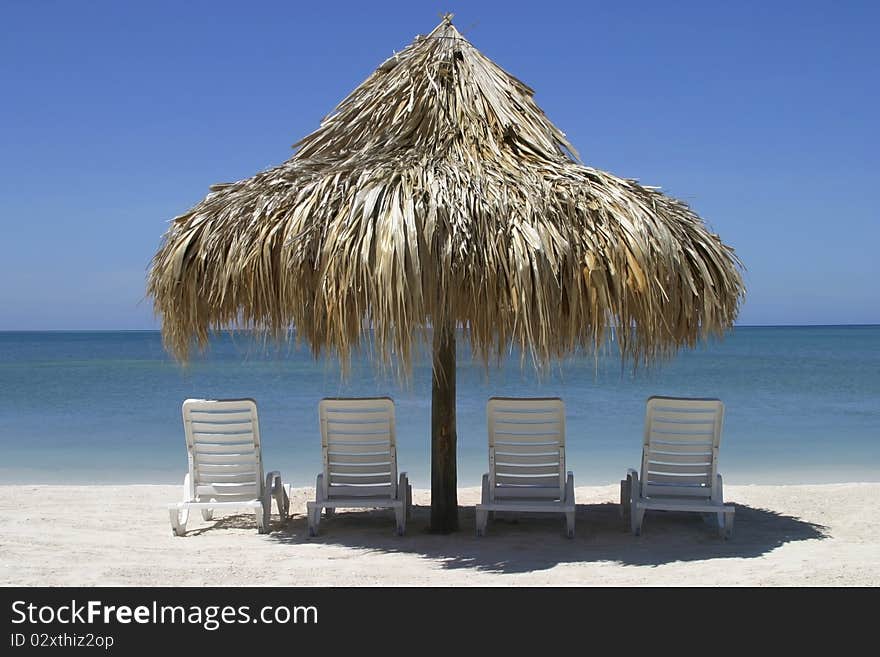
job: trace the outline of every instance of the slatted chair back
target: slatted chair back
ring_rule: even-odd
[[[491,501],[511,499],[562,499],[564,495],[566,471],[565,466],[565,408],[561,398],[512,398],[492,397],[487,405],[489,448],[489,492]]]
[[[189,470],[196,501],[235,502],[258,499],[262,496],[263,474],[259,426],[256,403],[251,399],[218,400],[188,399],[183,404],[182,410],[188,453]]]
[[[719,399],[688,399],[654,396],[647,401],[640,483],[643,497],[662,496],[681,496],[701,498],[710,498],[715,484],[724,412],[724,405]]]
[[[397,497],[398,473],[396,445],[394,401],[387,397],[371,398],[325,398],[319,402],[319,416],[322,445],[324,499],[345,498],[368,498],[372,497],[393,498]]]

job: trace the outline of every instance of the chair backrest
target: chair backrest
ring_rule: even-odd
[[[188,399],[183,402],[182,410],[188,454],[190,476],[196,500],[205,501],[231,502],[256,499],[262,495],[263,475],[259,426],[255,401],[250,399],[209,400],[203,399]]]
[[[724,411],[724,404],[718,399],[656,397],[650,397],[647,403],[641,470],[642,495],[646,497],[661,495],[711,497],[717,474],[717,464]]]
[[[489,452],[489,479],[491,500],[510,498],[536,498],[563,499],[565,484],[565,415],[564,402],[559,398],[513,398],[491,397],[487,405]]]
[[[324,494],[326,499],[352,497],[370,497],[395,498],[397,493],[397,466],[394,401],[387,397],[371,398],[325,398],[319,402],[319,416],[322,444],[323,478]]]

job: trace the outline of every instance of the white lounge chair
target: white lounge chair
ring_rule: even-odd
[[[565,415],[564,404],[560,398],[504,398],[492,397],[487,404],[489,453],[489,472],[482,476],[482,502],[476,506],[476,530],[478,537],[485,534],[489,513],[498,511],[563,513],[565,518],[566,534],[570,539],[574,536],[575,520],[574,474],[565,471]]]
[[[289,516],[289,485],[283,485],[279,471],[270,472],[264,479],[259,426],[256,403],[250,399],[208,400],[203,399],[188,399],[183,402],[182,410],[188,456],[189,469],[183,483],[183,501],[168,505],[172,528],[175,535],[184,536],[190,509],[200,509],[205,520],[210,520],[215,510],[250,508],[255,514],[259,533],[268,533],[272,497],[274,497],[282,522]]]
[[[319,416],[322,446],[323,472],[316,477],[316,501],[307,503],[308,532],[311,537],[318,534],[322,509],[329,517],[336,508],[394,508],[397,535],[405,534],[406,520],[410,513],[412,492],[406,473],[397,473],[397,462],[394,401],[387,397],[376,398],[325,398],[319,402]]]
[[[621,482],[621,511],[624,517],[629,519],[632,533],[639,536],[646,510],[710,513],[716,514],[719,533],[726,538],[732,535],[735,509],[730,505],[723,505],[722,475],[717,472],[718,456],[724,411],[724,404],[717,399],[677,398],[653,396],[647,401],[641,468],[641,476],[633,469],[628,470],[626,479]]]

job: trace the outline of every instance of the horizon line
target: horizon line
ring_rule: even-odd
[[[62,328],[60,329],[0,329],[0,334],[19,333],[161,333],[161,328],[141,329],[115,329],[111,328],[77,329],[70,329]],[[731,330],[739,328],[820,328],[843,327],[880,327],[880,323],[867,322],[869,323],[844,323],[830,324],[826,323],[806,324],[738,324],[733,326]],[[246,332],[255,330],[236,328],[230,329],[211,330],[211,333]]]

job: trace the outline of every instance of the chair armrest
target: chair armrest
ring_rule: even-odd
[[[712,501],[723,505],[723,486],[722,475],[717,472],[715,484],[712,489],[711,497]]]
[[[315,501],[320,502],[325,499],[323,479],[323,473],[317,474],[316,483],[316,494]]]
[[[290,485],[284,486],[280,471],[273,471],[267,474],[264,495],[264,504],[266,509],[271,509],[271,500],[274,496],[280,519],[286,522],[289,516],[290,499],[289,492]]]
[[[266,474],[264,486],[260,500],[263,506],[262,524],[257,525],[260,533],[266,533],[268,530],[269,519],[271,514],[271,503],[272,497],[275,487],[276,481],[280,483],[280,473],[277,471],[273,471]],[[279,504],[279,515],[282,515],[282,505]]]
[[[280,471],[271,471],[266,476],[265,483],[266,491],[271,494],[276,492],[279,489],[276,487],[282,487],[283,485]]]
[[[636,499],[641,497],[641,492],[639,482],[639,474],[634,468],[627,468],[627,478],[629,481],[629,487],[630,502],[633,503]]]
[[[183,497],[182,501],[186,502],[189,501],[195,501],[195,491],[191,475],[188,471],[185,475],[183,485]]]
[[[406,498],[408,486],[408,476],[406,472],[400,472],[399,477],[397,491],[397,499],[401,499],[406,501]]]

